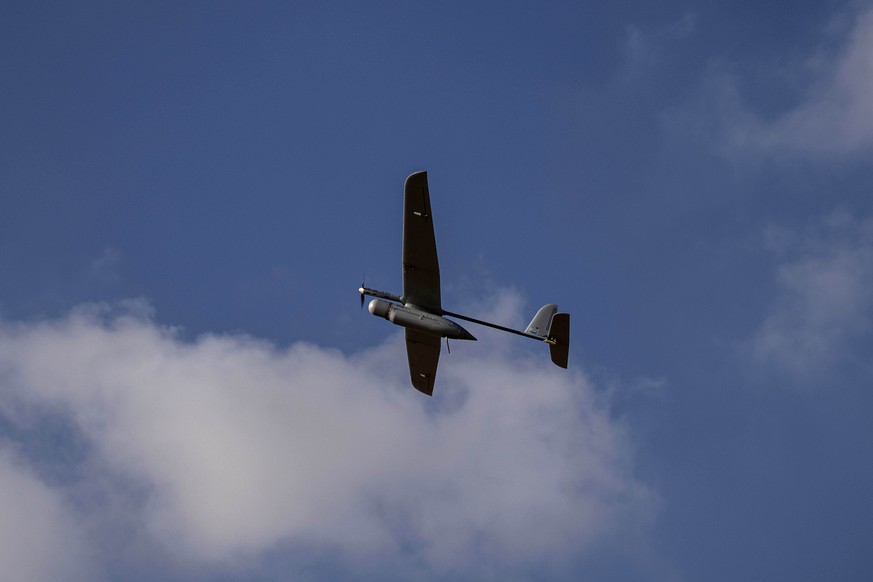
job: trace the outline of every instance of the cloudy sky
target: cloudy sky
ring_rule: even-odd
[[[0,12],[0,579],[327,580],[867,580],[873,565],[873,422],[873,4],[862,2],[668,2],[311,3],[3,3]],[[479,343],[457,343],[443,355],[433,399],[409,387],[401,330],[358,309],[358,284],[399,292],[402,189],[406,175],[428,170],[447,309],[522,327],[541,304],[556,302],[573,316],[570,370],[553,367],[543,346],[472,326]]]

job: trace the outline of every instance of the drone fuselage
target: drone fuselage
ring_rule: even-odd
[[[462,340],[476,340],[476,338],[465,329],[451,320],[408,303],[404,305],[378,299],[373,299],[369,304],[368,309],[371,314],[381,317],[399,326],[416,330],[439,337]]]

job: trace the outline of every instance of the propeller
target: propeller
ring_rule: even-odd
[[[360,308],[363,309],[365,298],[364,292],[365,286],[364,288],[365,279],[363,276],[362,279],[361,285],[359,289],[360,297]]]

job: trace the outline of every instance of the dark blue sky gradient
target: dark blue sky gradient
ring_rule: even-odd
[[[302,340],[351,353],[383,339],[387,330],[358,309],[357,284],[399,292],[402,183],[410,171],[428,169],[446,308],[460,311],[505,286],[519,290],[529,312],[552,300],[574,315],[571,363],[614,391],[611,413],[627,423],[635,437],[637,477],[663,497],[653,534],[656,560],[685,580],[864,580],[873,568],[873,502],[870,325],[837,346],[843,355],[803,375],[756,363],[748,346],[769,316],[789,302],[778,271],[807,257],[767,250],[766,232],[775,227],[807,237],[837,208],[862,221],[871,215],[869,149],[834,157],[725,153],[720,87],[729,78],[742,110],[766,125],[805,101],[823,77],[809,61],[838,62],[863,2],[666,2],[592,3],[322,3],[54,3],[4,2],[0,15],[0,318],[13,322],[58,317],[80,303],[142,297],[152,303],[158,322],[183,328],[184,336],[239,331],[284,345]],[[607,558],[602,579],[641,579]]]

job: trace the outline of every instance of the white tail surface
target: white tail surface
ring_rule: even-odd
[[[547,338],[549,335],[552,319],[558,309],[557,304],[547,304],[540,308],[525,330],[525,333],[542,338]]]

